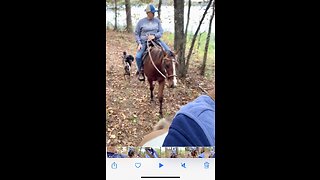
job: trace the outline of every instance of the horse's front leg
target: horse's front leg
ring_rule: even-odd
[[[163,92],[165,84],[165,80],[164,80],[160,82],[159,83],[159,90],[158,94],[160,106],[160,110],[159,111],[161,119],[163,116],[162,108],[163,98]]]
[[[151,102],[155,101],[154,100],[154,96],[153,92],[154,88],[153,81],[149,80],[148,80],[150,87],[151,98]]]

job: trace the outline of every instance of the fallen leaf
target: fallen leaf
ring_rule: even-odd
[[[124,113],[121,113],[123,117],[123,119],[126,119],[126,115],[125,117]]]

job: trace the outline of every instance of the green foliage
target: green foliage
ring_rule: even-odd
[[[205,48],[205,44],[207,36],[207,32],[203,32],[200,39],[200,45],[198,49],[199,34],[195,43],[194,52],[195,53],[193,56],[197,57],[202,60]],[[210,61],[210,56],[211,58],[211,62],[213,59],[215,48],[215,43],[214,39],[215,35],[216,34],[212,33],[210,38],[210,42],[208,50],[208,61]],[[173,47],[174,43],[174,33],[166,32],[163,35],[162,39],[170,46]],[[191,46],[191,42],[193,35],[193,33],[189,32],[187,38],[186,53],[188,52]]]
[[[198,34],[198,36],[196,40],[192,56],[191,57],[191,61],[195,62],[199,65],[202,63],[205,47],[206,40],[207,36],[207,32],[205,32],[201,34],[200,42],[200,46],[198,48],[198,43],[200,34]],[[210,41],[208,50],[206,71],[206,75],[207,77],[211,77],[214,72],[212,67],[215,62],[215,34],[211,33]],[[166,32],[163,35],[162,39],[171,47],[175,46],[174,45],[174,33]],[[192,32],[188,32],[186,48],[186,56],[189,51],[191,44],[192,38],[194,34]]]

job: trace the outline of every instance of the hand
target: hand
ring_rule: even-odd
[[[149,35],[148,37],[148,41],[150,41],[156,37],[153,35]]]
[[[140,45],[139,43],[137,50],[139,51],[142,47],[141,43]]]

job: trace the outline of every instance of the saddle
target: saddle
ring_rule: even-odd
[[[141,67],[143,71],[144,63],[145,59],[148,54],[148,51],[147,47],[148,49],[148,45],[144,52],[142,58],[142,66]],[[154,43],[162,48],[163,48],[158,40],[153,41]],[[149,47],[152,48],[154,47],[154,44],[150,41],[146,42],[149,43]]]

